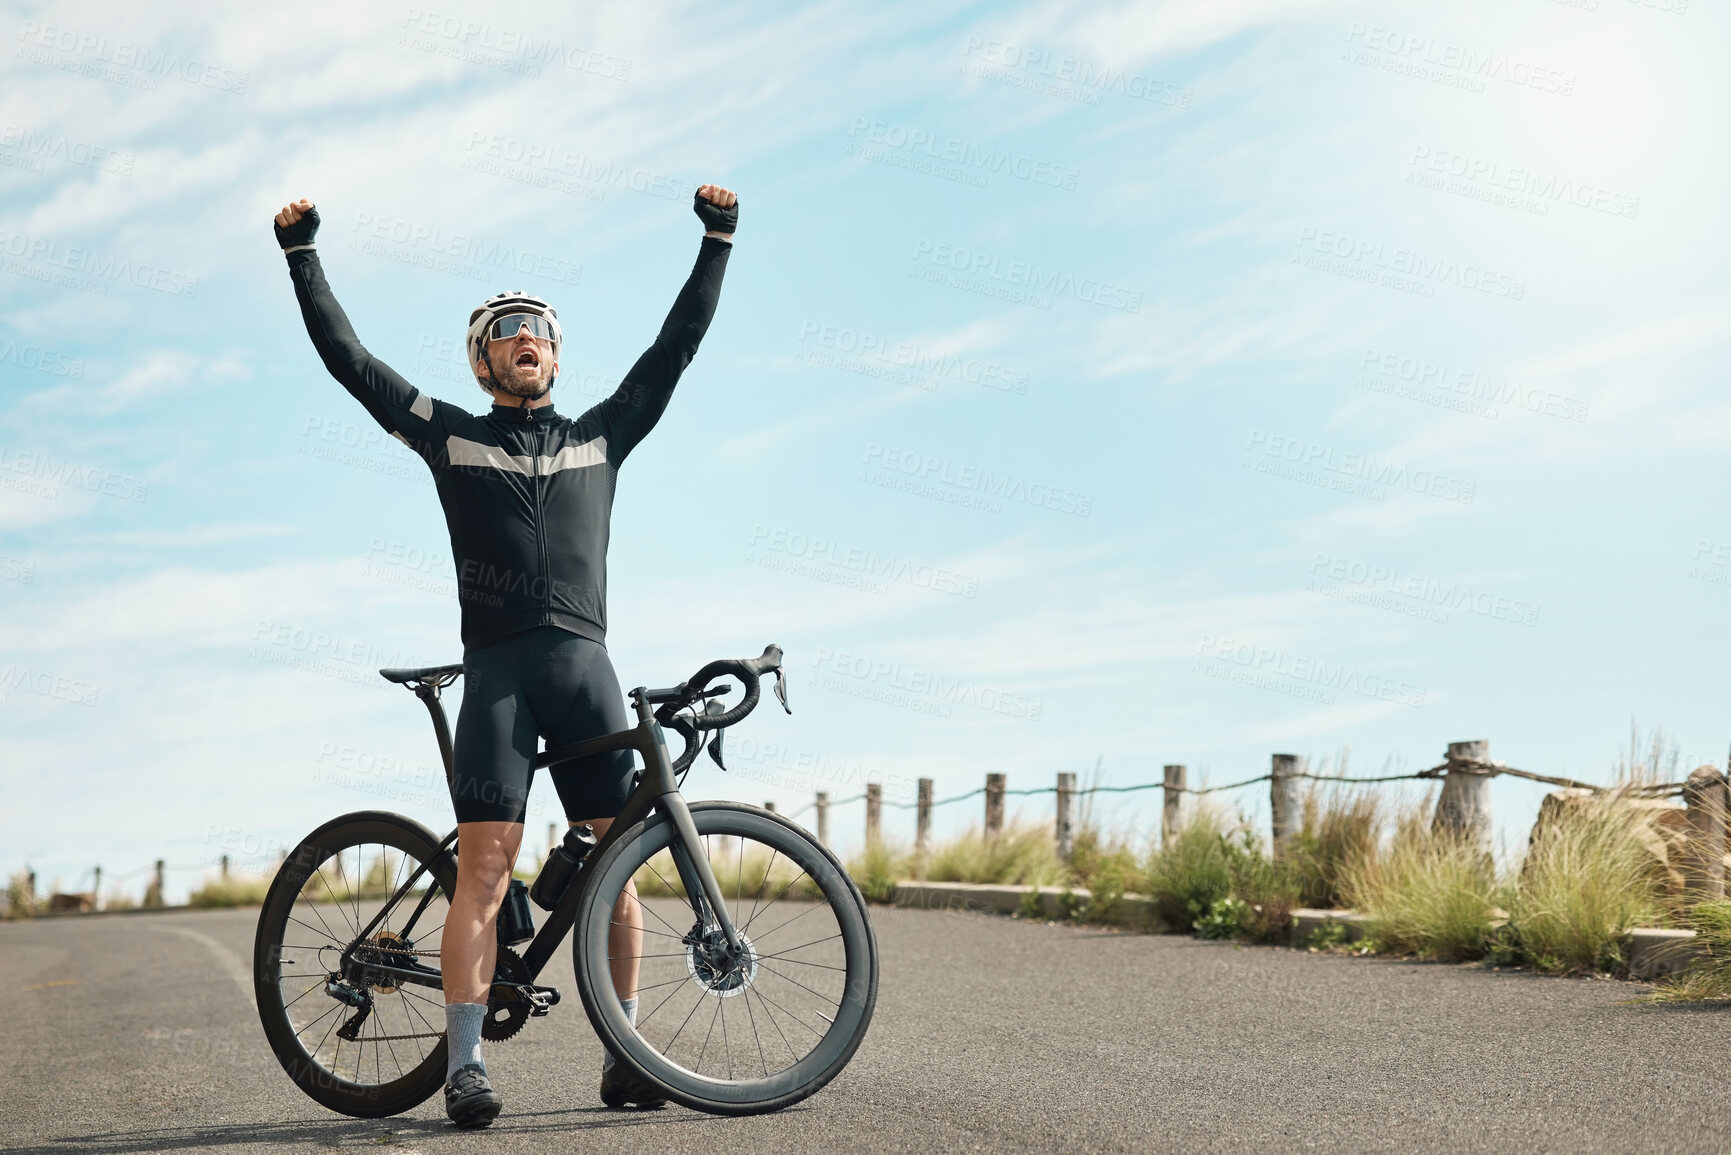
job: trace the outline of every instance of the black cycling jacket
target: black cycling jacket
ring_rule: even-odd
[[[547,406],[537,409],[498,406],[479,416],[420,392],[361,345],[326,281],[315,249],[289,252],[287,260],[308,332],[326,368],[386,430],[418,453],[431,468],[447,521],[461,604],[461,637],[466,648],[480,646],[525,629],[551,624],[604,644],[606,624],[606,556],[617,473],[627,455],[658,421],[714,315],[731,244],[705,236],[694,268],[653,343],[631,368],[614,394],[573,420]]]

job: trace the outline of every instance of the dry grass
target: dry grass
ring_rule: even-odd
[[[29,872],[17,872],[9,878],[5,892],[5,917],[9,919],[29,918],[33,916],[38,907]]]
[[[1301,828],[1294,847],[1293,862],[1302,904],[1309,907],[1331,909],[1351,907],[1354,900],[1348,880],[1373,863],[1383,837],[1388,809],[1381,789],[1315,785],[1305,794],[1301,814]]]
[[[1655,1002],[1687,1002],[1731,999],[1731,901],[1716,901],[1699,903],[1692,909],[1691,922],[1699,940],[1707,949],[1708,957],[1695,963],[1681,973],[1660,984],[1651,997]]]
[[[1541,970],[1570,973],[1620,969],[1623,939],[1631,928],[1650,923],[1661,911],[1661,897],[1655,862],[1641,839],[1646,817],[1615,792],[1558,806],[1535,832],[1522,871],[1510,893],[1508,937],[1522,959]]]
[[[230,876],[208,881],[188,896],[188,904],[194,907],[212,909],[262,905],[272,879],[268,877],[252,877]],[[117,909],[111,904],[109,909]]]
[[[1348,870],[1345,882],[1359,909],[1370,917],[1369,934],[1380,951],[1450,962],[1481,957],[1489,948],[1498,894],[1493,863],[1472,842],[1450,832],[1432,832],[1428,806],[1420,805],[1401,815],[1386,850]]]
[[[820,894],[815,883],[792,861],[759,844],[732,837],[718,837],[710,840],[710,865],[725,897],[729,899],[759,900],[780,897],[816,897]],[[686,897],[671,851],[663,850],[636,871],[634,878],[640,897]]]
[[[1019,820],[1009,824],[996,837],[988,837],[979,828],[971,828],[963,835],[934,849],[926,862],[926,878],[933,881],[1052,886],[1070,883],[1069,871],[1058,856],[1052,830],[1049,824],[1029,824]]]

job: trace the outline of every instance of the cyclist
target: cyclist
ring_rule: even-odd
[[[523,291],[489,297],[470,314],[464,349],[480,386],[494,404],[479,417],[418,390],[362,347],[326,282],[314,242],[319,214],[306,198],[284,206],[274,220],[309,335],[326,368],[386,430],[420,455],[431,468],[447,522],[458,581],[464,654],[464,692],[455,735],[452,792],[459,830],[458,877],[440,947],[449,1046],[446,1112],[459,1127],[487,1126],[503,1104],[487,1077],[479,1042],[497,950],[495,923],[519,850],[538,736],[554,746],[629,728],[621,690],[605,648],[605,560],[617,473],[626,456],[656,424],[714,315],[737,221],[737,196],[708,183],[696,191],[693,208],[705,227],[697,260],[657,336],[610,396],[575,419],[555,412],[551,396],[562,348],[562,329],[553,306]],[[550,768],[566,816],[604,834],[631,791],[633,768],[630,752],[620,751]],[[629,1017],[634,1019],[642,914],[629,887],[612,925],[613,980]],[[660,1094],[605,1055],[600,1094],[608,1105],[662,1106]]]

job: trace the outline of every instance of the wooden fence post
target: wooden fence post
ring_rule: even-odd
[[[866,811],[866,842],[868,847],[877,846],[881,838],[882,784],[868,782],[865,793]]]
[[[1497,772],[1489,764],[1488,739],[1448,743],[1446,759],[1447,769],[1433,819],[1433,832],[1451,831],[1468,839],[1487,855],[1492,852],[1492,817],[1489,785]]]
[[[93,899],[92,906],[92,911],[100,909],[101,892],[102,868],[98,863],[93,870],[94,878],[92,892]]]
[[[985,832],[988,837],[994,837],[1001,833],[1004,821],[1005,775],[1001,773],[988,773],[986,777],[985,798]]]
[[[934,784],[931,778],[919,778],[917,787],[916,854],[922,856],[929,853],[930,847]]]
[[[1726,886],[1724,859],[1726,849],[1728,792],[1726,776],[1711,765],[1704,765],[1692,772],[1685,783],[1683,794],[1690,829],[1689,860],[1685,864],[1685,880],[1689,896],[1696,901],[1714,901],[1724,898]]]
[[[777,809],[774,801],[766,801],[763,808],[772,813],[775,813]]]
[[[228,879],[230,872],[230,857],[226,852],[221,856],[220,865],[220,877],[225,880]]]
[[[1077,775],[1072,772],[1061,772],[1057,774],[1055,817],[1055,837],[1058,855],[1062,861],[1069,862],[1073,849],[1072,805],[1076,790]]]
[[[1270,786],[1271,820],[1273,843],[1273,855],[1283,858],[1289,851],[1293,840],[1299,832],[1302,805],[1298,755],[1275,753],[1272,757]]]
[[[159,859],[154,862],[154,873],[152,882],[144,905],[158,907],[165,905],[164,893],[165,887],[165,860]]]
[[[830,797],[827,791],[818,791],[815,796],[816,822],[818,841],[825,846],[829,846],[829,807]]]
[[[1161,830],[1162,846],[1166,845],[1178,828],[1180,820],[1180,804],[1187,785],[1187,768],[1183,765],[1166,765],[1163,769],[1164,776],[1162,826]]]

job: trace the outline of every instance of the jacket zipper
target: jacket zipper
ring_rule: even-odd
[[[551,587],[543,516],[541,458],[541,451],[544,447],[545,434],[544,429],[535,431],[531,445],[533,461],[535,524],[540,574],[543,585],[543,625],[551,624]],[[524,405],[526,419],[532,428],[535,424],[534,409]]]

